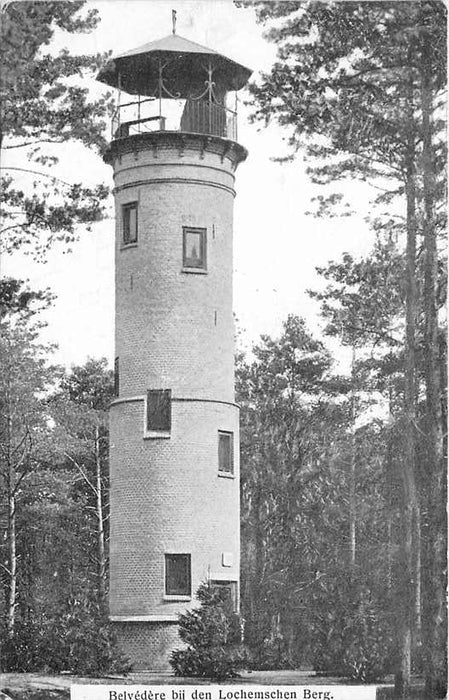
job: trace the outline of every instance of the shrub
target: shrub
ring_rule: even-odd
[[[80,607],[72,612],[57,619],[44,618],[34,622],[18,622],[14,636],[10,639],[6,638],[2,646],[2,658],[3,670],[16,671],[33,671],[46,670],[54,672],[66,671],[89,676],[104,672],[127,673],[131,667],[128,661],[121,653],[117,647],[115,635],[108,620],[94,612]]]
[[[295,665],[290,657],[287,641],[280,630],[273,630],[273,625],[272,620],[267,615],[263,616],[258,610],[259,617],[255,618],[245,619],[245,628],[246,664],[246,668],[253,670],[269,670],[290,669],[295,667]]]
[[[237,670],[242,667],[244,659],[241,643],[240,622],[239,616],[233,612],[231,602],[225,599],[220,591],[214,590],[209,584],[202,584],[198,590],[196,597],[201,604],[199,608],[185,613],[179,616],[179,635],[182,641],[187,644],[187,648],[172,651],[170,662],[177,676],[207,677],[216,680],[220,680],[238,676]]]
[[[12,637],[8,636],[5,629],[1,629],[1,636],[2,640],[1,649],[1,670],[6,671],[31,671],[36,670],[36,655],[37,641],[39,637],[39,630],[33,621],[22,621],[17,624],[14,633]]]
[[[339,579],[331,590],[326,589],[326,596],[315,604],[313,619],[313,643],[314,667],[317,672],[339,675],[363,682],[372,682],[382,678],[391,671],[394,660],[394,640],[391,617],[375,597],[367,584],[360,580]]]
[[[344,630],[342,668],[343,674],[353,679],[365,682],[373,682],[382,678],[391,670],[393,655],[393,647],[391,630],[386,616],[375,606],[371,600],[362,598],[358,602],[357,606],[350,617]]]

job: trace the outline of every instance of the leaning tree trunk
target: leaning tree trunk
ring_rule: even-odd
[[[426,461],[425,498],[427,515],[424,542],[424,637],[426,692],[429,697],[444,697],[446,676],[445,648],[446,644],[446,584],[444,572],[446,568],[446,489],[443,447],[438,327],[438,267],[437,230],[434,213],[435,205],[435,181],[431,118],[433,106],[432,71],[432,36],[425,28],[422,35],[421,94],[423,148],[422,156],[424,217],[423,222],[424,244],[424,324],[425,374],[426,399],[425,408]],[[423,10],[423,27],[428,18]]]

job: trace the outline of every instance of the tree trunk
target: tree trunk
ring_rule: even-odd
[[[411,662],[415,598],[414,567],[415,561],[414,550],[419,544],[416,540],[416,529],[418,506],[415,477],[415,429],[416,419],[415,396],[415,335],[417,311],[416,274],[416,234],[417,228],[416,209],[415,161],[414,132],[410,131],[408,147],[405,184],[407,203],[406,289],[406,331],[405,354],[405,441],[404,458],[402,463],[403,501],[402,505],[401,570],[398,594],[398,603],[401,614],[401,624],[399,645],[400,661],[395,680],[396,697],[405,698],[409,695],[411,680]]]
[[[350,555],[350,567],[353,574],[356,560],[356,472],[356,455],[355,432],[356,409],[355,402],[355,358],[355,348],[353,345],[352,352],[351,377],[352,388],[351,397],[351,445],[350,468],[349,493],[349,533]]]
[[[414,563],[415,579],[415,622],[414,620],[415,634],[414,643],[415,648],[421,647],[422,643],[422,617],[421,594],[421,579],[422,575],[421,558],[421,519],[419,506],[417,507],[416,514],[415,530],[416,534],[416,546],[414,549],[415,559]]]
[[[264,618],[261,601],[261,586],[263,574],[264,551],[263,553],[264,542],[262,522],[262,509],[263,495],[262,491],[261,478],[259,473],[257,480],[255,497],[254,501],[255,521],[255,536],[254,540],[255,552],[255,556],[254,577],[251,588],[251,596],[253,624],[256,632],[256,637],[257,653],[261,660],[263,651],[263,618]]]
[[[388,510],[387,517],[387,587],[389,591],[391,591],[392,585],[392,560],[393,562],[392,553],[392,516],[390,510]]]
[[[12,638],[15,631],[16,607],[17,585],[17,562],[16,539],[16,501],[14,493],[10,493],[8,500],[9,507],[8,512],[8,562],[9,576],[8,597],[7,620],[7,633],[8,637]]]
[[[12,454],[12,436],[13,432],[10,395],[8,390],[7,406],[8,408],[7,431],[7,492],[8,503],[7,520],[8,576],[8,595],[6,617],[6,624],[7,634],[9,638],[13,637],[15,630],[17,585],[17,562],[16,539],[16,498],[15,494],[16,478]]]
[[[98,590],[99,604],[102,612],[105,612],[106,600],[106,565],[105,542],[104,526],[102,476],[101,471],[101,462],[100,443],[101,437],[98,425],[95,429],[95,456],[96,478],[96,513],[98,522],[97,527],[97,545],[98,567]]]
[[[384,499],[386,506],[386,524],[387,546],[387,588],[390,593],[393,587],[393,521],[396,511],[396,507],[394,495],[396,491],[396,483],[392,476],[393,472],[393,442],[392,431],[389,431],[386,446],[386,474],[387,478],[386,487],[386,493]],[[393,403],[393,392],[392,383],[390,379],[388,390],[388,399],[389,415],[392,419],[394,410]]]
[[[429,697],[443,697],[446,676],[445,649],[446,636],[445,621],[445,590],[446,544],[445,540],[446,526],[446,491],[443,449],[438,330],[438,266],[437,233],[434,214],[435,184],[433,157],[431,116],[433,104],[432,75],[432,36],[425,26],[431,18],[431,9],[423,8],[422,25],[421,97],[423,150],[422,156],[424,217],[423,222],[424,244],[424,314],[425,384],[426,390],[425,423],[426,442],[425,446],[426,464],[425,496],[427,519],[424,541],[424,597],[425,637],[424,641],[425,659],[426,691]]]

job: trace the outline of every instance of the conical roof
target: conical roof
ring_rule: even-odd
[[[164,66],[163,71],[164,84],[173,95],[180,98],[187,98],[204,89],[204,82],[207,76],[207,68],[209,60],[214,70],[213,79],[219,91],[240,90],[246,83],[253,71],[215,51],[175,34],[165,37],[115,56],[98,74],[97,79],[113,87],[119,87],[119,75],[121,89],[130,94],[158,96],[159,88],[159,65]]]
[[[118,55],[117,58],[153,52],[157,51],[164,52],[191,53],[199,53],[213,55],[219,55],[216,51],[173,33],[165,37],[145,44],[141,46]]]

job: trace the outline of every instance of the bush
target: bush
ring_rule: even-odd
[[[108,620],[88,610],[79,608],[57,620],[44,618],[36,622],[18,622],[14,636],[9,639],[4,637],[2,648],[2,658],[3,670],[16,671],[40,671],[45,670],[53,672],[67,671],[88,676],[106,672],[127,673],[131,667],[128,661],[117,648],[115,635]]]
[[[52,632],[45,641],[50,642],[48,650],[47,648],[41,658],[53,659],[51,663],[52,670],[57,671],[65,670],[82,675],[93,676],[103,672],[126,673],[131,669],[131,665],[117,647],[116,637],[111,625],[107,619],[101,616],[95,617],[90,617],[80,610],[76,612],[54,625]],[[60,648],[59,653],[54,654],[54,641]]]
[[[5,628],[1,630],[1,670],[6,671],[31,671],[36,670],[36,657],[37,641],[39,637],[39,630],[33,621],[25,621],[16,625],[15,631],[12,637],[7,636]]]
[[[238,676],[237,670],[244,664],[244,656],[241,644],[240,619],[238,615],[233,612],[231,602],[225,599],[219,591],[215,590],[207,584],[201,584],[196,596],[201,604],[199,608],[185,613],[179,616],[179,635],[182,641],[188,644],[187,648],[173,651],[170,658],[170,663],[177,676],[207,677],[216,680],[220,680]]]
[[[245,619],[245,628],[246,666],[247,669],[256,670],[269,670],[292,669],[295,665],[290,657],[287,641],[279,630],[273,631],[272,619],[265,620],[259,611],[259,616],[256,620],[252,619]]]
[[[390,615],[374,597],[369,587],[362,581],[352,581],[348,579],[344,580],[339,579],[331,590],[327,589],[325,597],[315,605],[313,619],[313,643],[314,667],[317,673],[339,675],[363,682],[372,682],[381,679],[392,670],[394,659],[394,637]]]
[[[344,652],[342,662],[342,670],[343,674],[353,679],[365,682],[373,682],[382,678],[392,669],[393,647],[389,626],[387,621],[382,613],[361,601],[361,606],[365,610],[355,612],[349,620],[344,632],[343,641]]]

